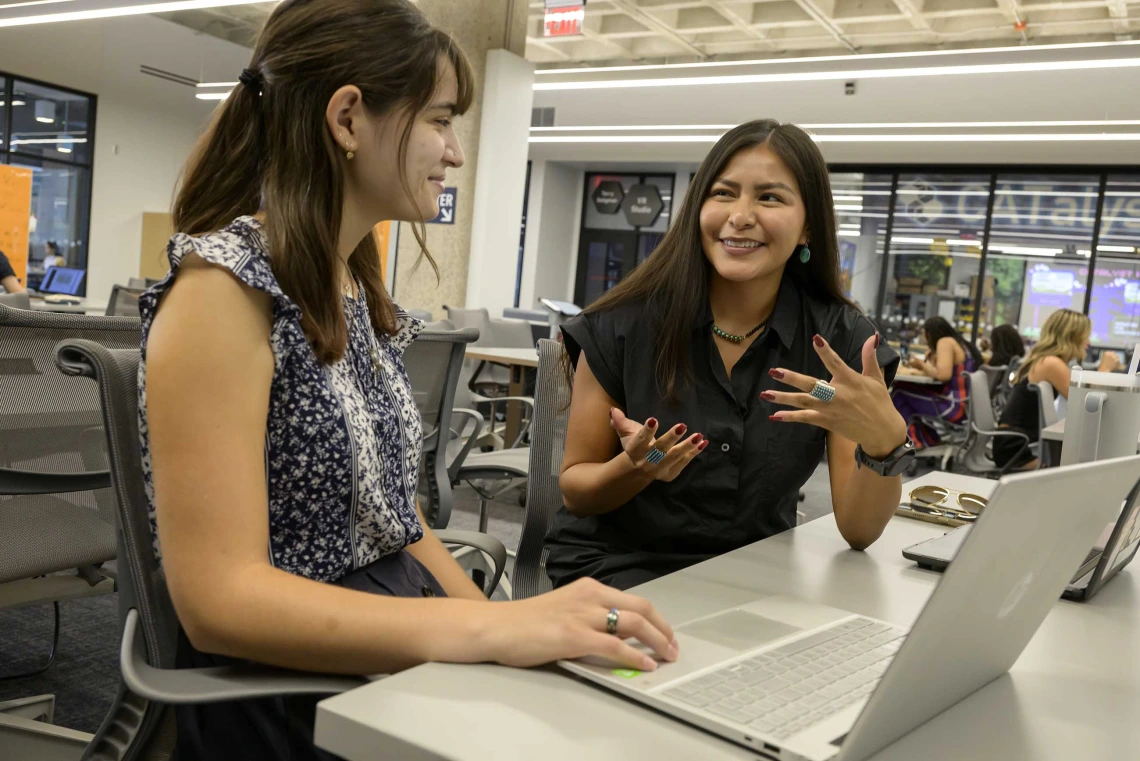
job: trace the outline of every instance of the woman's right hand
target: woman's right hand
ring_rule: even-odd
[[[656,439],[658,421],[652,417],[643,425],[626,417],[623,411],[615,407],[610,409],[610,424],[618,435],[624,452],[635,469],[645,471],[657,480],[672,482],[689,463],[709,445],[701,433],[694,434],[682,441],[687,429],[684,424],[678,424]],[[646,458],[654,447],[665,453],[665,458],[657,464],[650,463]]]
[[[548,593],[516,602],[493,603],[486,608],[491,646],[490,659],[508,666],[529,667],[564,659],[600,656],[628,668],[649,671],[656,669],[658,662],[624,640],[632,638],[647,646],[663,661],[676,661],[678,650],[672,629],[648,601],[586,578]],[[611,609],[618,610],[618,626],[616,636],[606,633],[608,615]]]

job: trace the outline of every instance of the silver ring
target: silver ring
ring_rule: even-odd
[[[617,633],[619,616],[619,611],[615,608],[611,608],[607,615],[606,624],[606,632],[610,635],[616,635]]]
[[[654,446],[650,451],[645,458],[647,462],[654,465],[658,464],[665,459],[665,453]]]
[[[828,403],[832,401],[835,395],[835,388],[826,382],[818,379],[809,394],[809,395],[822,401]]]

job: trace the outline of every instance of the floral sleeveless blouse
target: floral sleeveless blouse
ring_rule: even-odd
[[[253,217],[240,217],[223,230],[200,237],[176,234],[167,247],[172,272],[140,298],[142,325],[142,358],[138,377],[139,411],[142,463],[156,553],[161,560],[155,521],[153,474],[148,435],[145,376],[148,336],[160,297],[172,286],[183,257],[191,252],[230,271],[240,282],[273,296],[273,321],[270,338],[275,364],[266,423],[265,462],[269,502],[269,558],[275,567],[318,581],[334,581],[357,569],[420,540],[424,534],[414,507],[422,445],[422,422],[402,360],[402,353],[424,327],[422,322],[397,309],[397,335],[377,335],[371,326],[363,291],[358,298],[343,297],[350,339],[343,359],[331,366],[320,364],[302,329],[300,308],[281,290],[271,268],[263,226]]]

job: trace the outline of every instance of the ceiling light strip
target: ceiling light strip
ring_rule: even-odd
[[[863,143],[898,142],[929,143],[938,142],[1127,142],[1140,140],[1140,133],[995,133],[991,134],[908,134],[872,135],[862,134],[840,135],[812,135],[816,142],[840,142]],[[721,135],[614,135],[610,136],[532,136],[527,139],[529,143],[546,144],[558,143],[565,144],[670,143],[715,143]],[[206,99],[202,93],[197,98]]]
[[[251,4],[256,0],[180,0],[175,2],[168,2],[112,7],[97,8],[79,11],[65,11],[35,15],[0,17],[0,28],[22,26],[71,21],[107,18],[134,15],[161,13],[238,5]],[[14,5],[0,6],[0,12],[27,6],[23,3]]]
[[[964,75],[1026,73],[1062,70],[1066,71],[1111,69],[1140,67],[1140,57],[1112,59],[964,65],[839,71],[793,72],[728,76],[679,77],[652,79],[586,80],[547,83],[535,82],[533,90],[580,90],[683,86],[699,86],[863,79],[876,79]]]
[[[1058,120],[1053,121],[911,122],[834,123],[824,124],[805,123],[796,125],[805,130],[838,129],[955,129],[986,128],[1035,128],[1058,127],[1111,127],[1140,126],[1140,120]],[[646,131],[729,130],[739,125],[733,124],[716,125],[616,125],[606,126],[588,125],[545,127],[530,127],[531,133],[558,132],[595,132]],[[199,84],[198,87],[233,87],[238,83],[217,83],[213,84]]]

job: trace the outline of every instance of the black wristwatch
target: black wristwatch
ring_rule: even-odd
[[[915,455],[915,448],[908,436],[905,442],[881,460],[872,458],[863,451],[861,445],[857,445],[855,456],[857,467],[865,466],[882,477],[894,477],[902,474],[914,459]]]

